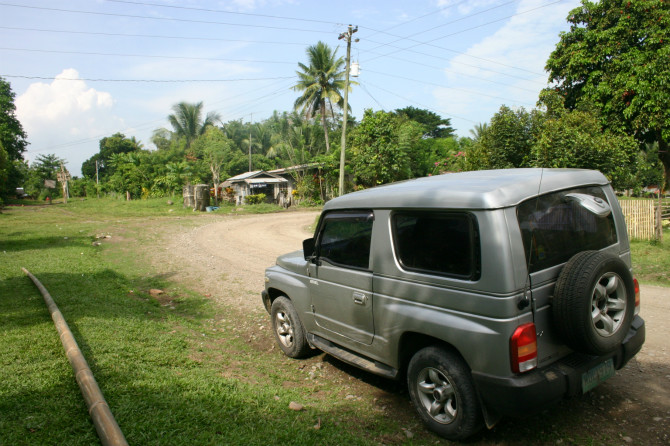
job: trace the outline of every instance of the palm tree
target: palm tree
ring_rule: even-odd
[[[342,57],[336,58],[336,53],[326,44],[320,41],[315,45],[308,47],[307,51],[309,67],[302,63],[298,64],[301,70],[296,72],[299,77],[299,82],[292,88],[297,91],[301,91],[302,95],[295,101],[294,107],[301,110],[308,118],[313,117],[316,113],[320,113],[322,125],[324,130],[326,146],[326,152],[330,151],[328,132],[326,121],[326,106],[330,107],[331,117],[333,113],[333,103],[341,108],[345,105],[341,92],[345,87],[345,74],[344,70],[345,62]]]
[[[186,148],[190,147],[190,144],[199,136],[203,134],[208,126],[213,125],[220,120],[220,114],[213,112],[209,112],[203,122],[202,117],[202,113],[203,101],[196,103],[181,102],[172,106],[173,114],[168,115],[168,120],[174,129],[173,133],[180,137],[184,137],[186,141]]]
[[[475,124],[474,128],[469,130],[469,131],[472,136],[473,141],[478,141],[484,134],[487,130],[488,128],[488,124],[486,123],[477,123],[479,124]]]

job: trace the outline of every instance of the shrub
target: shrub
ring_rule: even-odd
[[[265,202],[266,195],[262,193],[258,194],[252,195],[247,195],[245,198],[246,203],[249,204],[260,204]]]

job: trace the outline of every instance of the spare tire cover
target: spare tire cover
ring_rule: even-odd
[[[629,329],[633,318],[635,302],[635,291],[634,280],[628,267],[620,258],[606,253],[595,251],[583,251],[572,257],[562,269],[555,287],[552,312],[555,328],[563,341],[574,350],[593,355],[602,355],[615,350],[623,341]]]

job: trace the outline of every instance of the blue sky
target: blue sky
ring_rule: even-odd
[[[534,108],[540,90],[548,84],[544,64],[558,40],[559,32],[567,30],[566,16],[580,2],[573,0],[470,0],[359,1],[273,0],[206,1],[202,0],[0,0],[0,75],[10,82],[16,95],[17,114],[31,142],[25,157],[31,161],[39,154],[54,154],[65,159],[72,174],[79,175],[82,162],[97,152],[100,138],[119,132],[138,138],[150,150],[152,130],[169,126],[166,118],[175,102],[204,102],[204,111],[217,111],[224,120],[260,121],[277,111],[290,111],[298,94],[292,90],[298,62],[306,62],[305,48],[321,40],[345,55],[346,46],[338,37],[350,24],[358,26],[357,43],[352,44],[352,61],[360,64],[359,86],[355,86],[348,97],[355,117],[360,120],[366,108],[392,110],[409,106],[429,109],[449,119],[459,135],[466,136],[476,123],[488,122],[500,106]]]

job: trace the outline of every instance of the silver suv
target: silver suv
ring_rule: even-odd
[[[313,238],[303,241],[303,250],[281,256],[266,272],[263,302],[271,317],[275,336],[284,354],[297,359],[315,348],[361,368],[392,379],[407,379],[411,400],[428,428],[452,441],[467,438],[485,425],[491,427],[504,415],[519,415],[590,390],[622,368],[641,348],[645,337],[645,325],[639,314],[639,287],[632,275],[630,247],[622,212],[609,181],[599,172],[569,169],[514,169],[447,174],[408,181],[348,194],[326,203]]]

